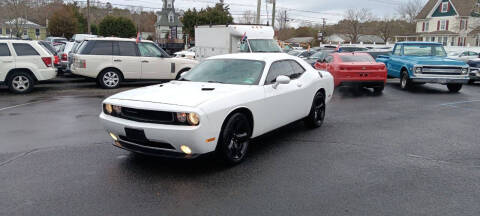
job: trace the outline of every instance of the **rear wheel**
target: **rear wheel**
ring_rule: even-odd
[[[106,70],[101,73],[100,74],[97,79],[97,83],[101,86],[100,87],[107,89],[111,89],[118,88],[122,79],[122,78],[121,74],[118,71],[114,70]]]
[[[224,127],[221,132],[217,150],[217,155],[228,165],[235,165],[241,163],[245,158],[247,152],[252,131],[252,127],[248,119],[244,114],[240,113],[235,113],[226,122]]]
[[[462,88],[463,85],[461,84],[447,84],[447,88],[448,88],[450,92],[455,93],[459,92]]]
[[[22,94],[26,93],[31,92],[34,86],[34,80],[30,74],[26,72],[20,71],[22,72],[16,72],[12,75],[10,76],[8,81],[7,81],[9,89],[12,93],[18,94]]]
[[[309,128],[316,128],[321,127],[324,121],[326,110],[325,97],[322,92],[317,92],[314,98],[311,109],[309,114],[305,119],[305,125]]]
[[[412,85],[412,83],[408,75],[408,72],[407,71],[403,71],[401,75],[400,81],[400,85],[401,89],[406,90],[410,89]]]

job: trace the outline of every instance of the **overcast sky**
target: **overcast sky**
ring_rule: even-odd
[[[409,0],[277,0],[277,10],[283,10],[287,9],[289,18],[293,19],[297,25],[303,22],[318,23],[322,23],[321,18],[326,18],[328,24],[336,23],[341,19],[346,9],[353,8],[369,8],[373,14],[380,17],[384,16],[388,16],[392,17],[397,16],[396,9],[400,4]],[[230,5],[231,12],[237,20],[245,10],[256,11],[256,6],[257,0],[225,0],[225,3]],[[101,2],[110,2],[115,5],[130,5],[143,6],[147,10],[160,9],[162,6],[162,0],[98,0]],[[175,8],[185,10],[191,8],[195,8],[199,9],[208,6],[212,6],[219,0],[175,0]],[[265,0],[262,0],[262,17],[266,23],[267,17],[271,17],[272,4],[268,4],[268,15]]]

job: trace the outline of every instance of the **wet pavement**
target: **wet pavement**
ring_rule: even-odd
[[[318,130],[307,130],[300,121],[254,140],[246,162],[232,168],[226,168],[210,157],[190,161],[161,159],[135,155],[113,147],[98,118],[104,98],[116,92],[142,86],[147,83],[130,83],[117,90],[100,90],[93,83],[80,79],[68,79],[40,85],[29,95],[11,95],[4,87],[0,89],[0,215],[480,215],[480,85],[468,85],[458,94],[448,93],[446,87],[438,85],[419,86],[410,92],[400,90],[396,80],[390,80],[383,95],[375,95],[369,90],[356,91],[341,89],[336,91],[332,103],[328,106],[325,124]]]

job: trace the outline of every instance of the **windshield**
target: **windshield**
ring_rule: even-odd
[[[195,67],[181,79],[186,81],[203,82],[222,83],[227,84],[252,85],[257,85],[261,77],[265,64],[265,62],[261,61],[250,60],[230,59],[214,59],[210,60],[206,60]]]
[[[274,40],[270,39],[252,39],[248,40],[250,44],[250,48],[252,49],[252,52],[282,52],[281,48],[277,45],[279,44]]]
[[[404,45],[404,55],[407,56],[434,56],[443,57],[447,56],[447,55],[442,45]]]
[[[358,55],[360,54],[356,54],[352,55],[340,55],[342,62],[375,62],[373,58],[369,55],[368,54],[364,54]]]

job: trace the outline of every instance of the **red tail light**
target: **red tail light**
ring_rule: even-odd
[[[65,53],[63,53],[61,59],[63,61],[68,61],[68,55]]]
[[[59,64],[59,57],[58,56],[54,56],[54,64],[57,65]]]
[[[42,57],[42,59],[46,67],[52,67],[52,58],[50,57]]]

